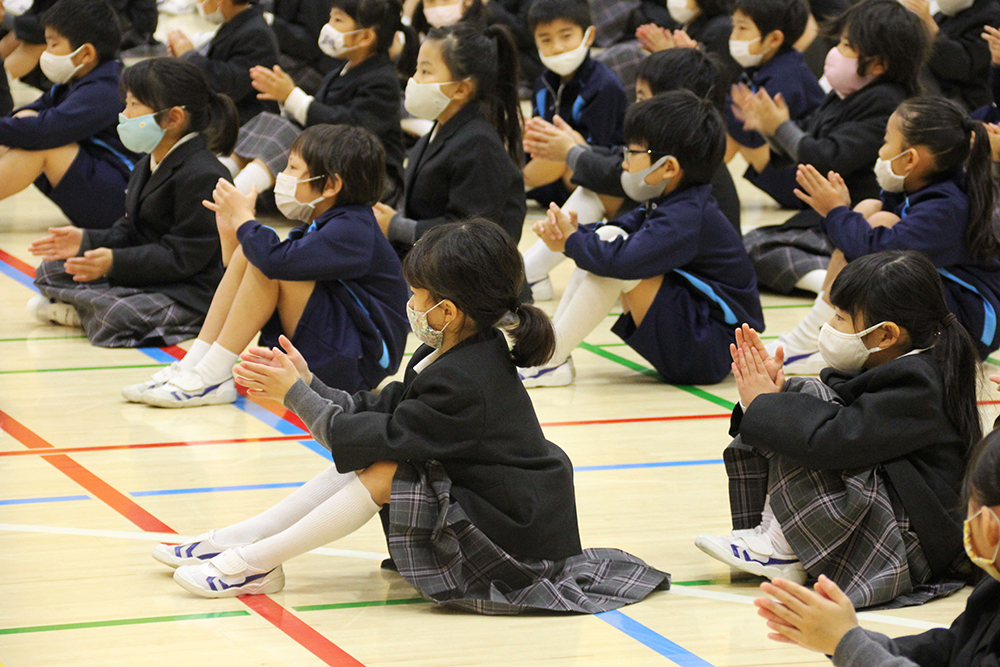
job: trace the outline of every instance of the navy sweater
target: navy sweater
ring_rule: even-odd
[[[565,84],[559,75],[547,69],[536,80],[533,98],[533,114],[551,123],[557,114],[583,136],[589,144],[604,146],[615,146],[624,144],[623,132],[624,118],[628,103],[622,83],[610,68],[588,56]]]

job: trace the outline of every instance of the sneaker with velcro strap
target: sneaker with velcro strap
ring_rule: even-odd
[[[281,565],[265,572],[248,566],[238,547],[226,550],[217,556],[201,564],[181,566],[174,571],[174,579],[182,588],[196,595],[208,598],[219,598],[276,593],[284,588],[285,579]]]

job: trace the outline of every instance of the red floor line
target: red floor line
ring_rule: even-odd
[[[361,663],[292,613],[267,596],[244,596],[237,599],[269,622],[318,658],[331,667],[364,667]],[[42,458],[61,472],[72,479],[90,493],[143,530],[153,532],[176,533],[175,531],[91,472],[65,455],[46,452]],[[0,409],[0,428],[29,448],[39,450],[55,449],[55,447]]]
[[[1000,404],[1000,400],[990,400],[988,401],[980,401],[979,400],[978,405],[995,405]]]
[[[55,448],[51,451],[28,450],[6,451],[0,452],[0,457],[36,455],[45,455],[57,453],[64,454],[70,454],[82,452],[92,452],[122,450],[192,446],[233,444],[245,444],[282,441],[294,441],[303,440],[307,436],[297,435],[283,435],[279,436],[268,436],[252,438],[222,439],[198,441],[132,444],[76,447],[66,448]]]
[[[35,278],[35,268],[23,261],[1,249],[0,250],[0,260],[8,265],[32,278]]]

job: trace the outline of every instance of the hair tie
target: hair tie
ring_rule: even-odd
[[[970,133],[974,133],[976,126],[976,121],[972,119],[967,116],[963,117],[962,126],[964,130]]]
[[[513,313],[517,313],[521,308],[522,304],[519,298],[514,297],[511,301],[509,307],[509,311]]]
[[[942,320],[942,329],[950,327],[953,324],[957,322],[957,318],[954,313],[949,312]]]

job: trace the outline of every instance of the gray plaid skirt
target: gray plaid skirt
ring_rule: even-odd
[[[744,245],[755,269],[759,285],[770,289],[780,294],[789,294],[800,279],[813,270],[827,270],[834,247],[821,229],[774,226],[754,229],[743,236]]]
[[[594,58],[610,68],[620,79],[625,89],[627,99],[631,101],[635,100],[635,87],[639,67],[642,61],[651,54],[642,48],[641,43],[634,39],[621,43],[612,45],[599,53],[595,53]]]
[[[110,285],[106,278],[88,282],[76,282],[63,269],[64,261],[43,261],[36,270],[35,283],[42,295],[74,306],[80,317],[82,325],[91,343],[103,347],[134,347],[169,346],[197,336],[204,319],[204,314],[185,307],[170,297],[159,292]]]
[[[260,159],[265,163],[273,176],[285,170],[291,146],[303,130],[297,123],[280,115],[268,112],[262,112],[250,120],[240,128],[234,154],[251,160]]]
[[[961,588],[962,582],[933,582],[930,566],[902,505],[892,502],[887,479],[880,467],[843,471],[822,471],[805,469],[780,456],[757,451],[744,445],[738,436],[724,452],[734,529],[749,529],[759,526],[766,496],[770,495],[771,506],[788,542],[812,579],[824,574],[840,586],[856,607],[897,607],[923,603]],[[831,402],[841,403],[836,394],[817,378],[791,378],[787,390],[810,394]]]
[[[590,549],[564,560],[541,560],[521,558],[509,554],[494,543],[472,523],[462,508],[451,500],[451,481],[438,461],[399,463],[392,486],[387,533],[389,552],[400,574],[427,599],[447,607],[489,615],[507,615],[539,610],[585,613],[600,613],[642,600],[654,591],[669,589],[670,576],[645,564],[642,560],[616,549]]]

